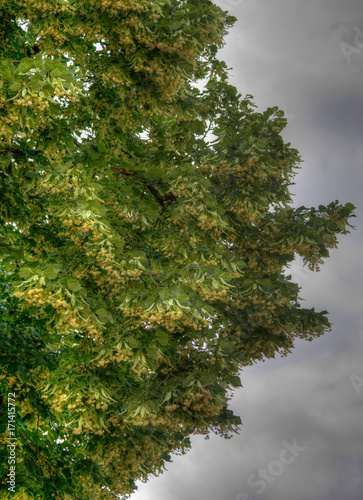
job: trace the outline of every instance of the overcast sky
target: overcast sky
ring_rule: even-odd
[[[300,294],[305,300],[304,306],[329,311],[333,330],[312,342],[297,341],[293,354],[244,369],[241,375],[243,387],[236,392],[230,406],[243,420],[241,433],[228,440],[212,435],[208,441],[199,436],[192,438],[192,449],[187,455],[175,458],[163,475],[139,486],[139,491],[131,497],[135,500],[363,500],[363,330],[361,318],[363,270],[362,262],[363,236],[361,225],[362,214],[363,146],[363,12],[361,2],[353,0],[224,0],[214,2],[238,18],[220,55],[232,69],[230,80],[242,94],[251,94],[261,110],[277,105],[286,112],[290,123],[282,135],[300,152],[304,161],[293,188],[295,204],[309,206],[328,203],[337,199],[342,203],[351,202],[357,207],[356,230],[340,239],[340,244],[318,273],[309,272],[297,262],[291,272],[302,288]]]

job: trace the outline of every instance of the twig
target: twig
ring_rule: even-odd
[[[144,273],[146,274],[151,278],[152,282],[156,285],[158,285],[158,283],[154,281],[154,280],[151,274],[149,273]]]
[[[70,267],[63,275],[60,276],[63,277],[68,274],[71,270],[75,268],[79,263],[77,263]]]
[[[156,388],[160,386],[160,385],[164,383],[169,379],[171,375],[171,370],[167,377],[158,384],[155,387],[153,392],[155,392]]]
[[[37,426],[36,441],[36,451],[38,459],[38,461],[40,460],[39,456],[38,441],[39,424],[40,410],[39,408],[38,410]]]
[[[44,475],[41,463],[41,458],[42,458],[39,454],[38,448],[36,444],[37,449],[34,449],[33,447],[27,439],[23,432],[21,430],[21,432],[23,436],[27,442],[27,443],[31,449],[37,456],[39,465],[41,472],[42,477],[44,477]],[[37,432],[38,432],[38,428],[37,427]],[[37,438],[38,436],[38,434],[37,433]],[[38,421],[39,423],[39,420]]]
[[[19,34],[16,29],[14,31],[16,35],[19,39],[21,42],[25,56],[29,58],[30,57],[27,50],[26,46],[23,40]]]
[[[40,469],[41,469],[42,475],[43,477],[44,475],[42,468],[41,461],[41,460],[38,447],[38,439],[39,425],[40,409],[38,409],[37,427],[36,442],[36,452]]]
[[[37,426],[36,449],[33,447],[22,431],[21,432],[21,433],[32,451],[37,455],[39,466],[42,474],[43,476],[43,471],[41,465],[41,460],[47,465],[48,469],[48,470],[52,469],[55,474],[58,475],[57,471],[55,470],[53,466],[46,458],[39,454],[38,446],[37,442],[38,436],[38,425]],[[38,414],[38,423],[39,425],[39,412]]]
[[[212,120],[211,120],[207,129],[204,135],[203,135],[202,139],[203,141],[210,130],[211,130],[212,126]]]

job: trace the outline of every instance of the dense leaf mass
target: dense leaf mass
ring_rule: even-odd
[[[244,366],[291,351],[295,337],[311,340],[330,328],[326,313],[299,307],[299,288],[288,275],[288,266],[298,254],[314,270],[337,244],[337,235],[347,233],[354,206],[335,202],[316,208],[293,208],[289,189],[301,158],[279,135],[288,122],[277,106],[258,113],[250,95],[242,97],[228,81],[226,64],[215,56],[235,19],[207,0],[0,0],[0,240],[1,262],[0,364],[1,368],[1,465],[3,498],[77,500],[125,498],[135,490],[135,481],[161,472],[171,453],[185,453],[190,446],[189,435],[215,432],[229,438],[241,422],[227,407],[234,387],[240,386],[239,371]],[[6,398],[8,393],[16,393],[16,492],[9,491]]]

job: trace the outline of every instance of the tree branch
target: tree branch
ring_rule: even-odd
[[[26,154],[33,153],[35,154],[40,153],[40,150],[38,149],[25,148],[25,149],[12,148],[4,147],[5,151],[9,154],[14,155]]]
[[[39,415],[39,412],[38,415],[37,431],[36,442],[36,449],[33,447],[27,439],[23,432],[21,430],[21,433],[32,451],[37,455],[38,461],[42,476],[44,476],[42,468],[41,461],[43,461],[47,466],[50,473],[51,469],[55,474],[56,475],[58,475],[58,473],[54,468],[53,466],[46,458],[39,454],[38,446],[37,442],[38,438]]]
[[[167,208],[167,206],[176,201],[176,197],[171,193],[165,196],[164,196],[151,184],[146,182],[142,182],[134,179],[134,184],[138,184],[146,187],[155,198],[158,202],[162,208]],[[137,172],[131,169],[126,168],[122,167],[111,167],[111,170],[125,177],[132,177],[137,175]]]
[[[40,409],[38,409],[37,425],[36,442],[36,451],[38,459],[39,462],[40,460],[39,456],[38,441],[39,425]]]
[[[63,277],[66,275],[78,265],[80,263],[77,263],[75,264],[68,269],[63,275],[60,276]]]

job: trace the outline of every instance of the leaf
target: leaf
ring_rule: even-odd
[[[172,395],[172,391],[168,391],[165,396],[163,400],[163,402],[169,401],[171,399]]]
[[[118,381],[121,385],[124,385],[125,383],[125,374],[121,372],[116,372],[116,376]]]
[[[12,93],[13,92],[17,93],[22,87],[22,82],[21,82],[17,80],[9,87],[9,89]]]
[[[34,91],[36,92],[42,89],[44,85],[44,84],[43,80],[38,77],[34,77],[29,81],[27,85],[30,90],[30,91]]]
[[[72,292],[76,292],[82,289],[81,284],[81,283],[78,279],[72,278],[67,278],[66,283],[67,281],[67,286]]]
[[[260,151],[264,151],[266,150],[268,146],[266,142],[263,140],[259,140],[261,139],[257,140],[255,144],[256,144],[256,146]]]
[[[233,343],[227,341],[223,339],[221,340],[220,340],[219,344],[223,351],[230,353],[234,351],[235,349],[235,347]]]
[[[347,210],[352,211],[356,209],[355,205],[354,205],[351,203],[346,203],[344,206]]]
[[[200,377],[201,382],[206,385],[212,385],[216,380],[216,378],[214,374],[208,373],[202,373],[202,374]]]
[[[157,329],[156,332],[156,339],[159,344],[163,346],[165,346],[168,344],[169,340],[169,336],[167,332],[161,329]]]
[[[125,244],[125,241],[120,235],[116,235],[111,238],[111,241],[116,248],[123,248]]]
[[[216,310],[211,306],[207,304],[208,305],[204,305],[203,309],[209,314],[211,315],[215,314]]]
[[[167,288],[163,288],[159,293],[159,296],[162,301],[164,301],[170,298],[171,297],[171,293],[170,292]]]
[[[268,278],[264,278],[266,279],[263,279],[260,283],[262,287],[269,288],[271,286],[271,282]]]
[[[94,201],[90,203],[89,202],[89,207],[96,215],[100,215],[102,217],[107,213],[108,209],[105,205],[98,202],[94,202]]]
[[[140,345],[140,344],[139,340],[133,337],[128,337],[127,339],[126,337],[126,342],[133,348],[135,349],[139,347]]]
[[[112,319],[112,314],[104,308],[100,308],[96,310],[96,314],[98,318],[102,323],[106,323],[111,321]]]
[[[232,386],[235,387],[242,387],[241,381],[239,376],[231,376],[229,379]]]
[[[147,349],[146,352],[147,357],[153,359],[157,359],[159,356],[159,352],[157,348],[151,347]]]
[[[28,178],[34,178],[38,176],[40,174],[37,172],[36,172],[29,171],[25,172],[24,176]]]
[[[22,278],[27,278],[31,276],[35,273],[35,270],[31,268],[27,267],[22,267],[19,272],[19,276]]]
[[[55,264],[48,264],[44,270],[45,275],[50,279],[52,280],[56,278],[61,269],[61,268],[59,265]]]
[[[18,71],[21,73],[25,73],[30,70],[33,66],[32,62],[27,59],[23,59],[20,63],[18,67]]]

